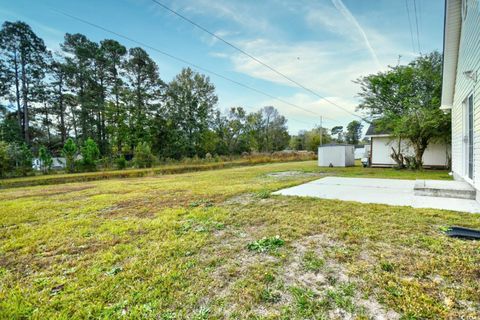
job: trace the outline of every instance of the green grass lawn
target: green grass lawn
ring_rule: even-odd
[[[0,190],[0,318],[69,319],[79,318],[130,319],[302,319],[347,318],[367,319],[374,317],[413,319],[474,319],[480,316],[480,243],[447,238],[441,231],[452,224],[480,228],[480,216],[439,210],[364,204],[320,199],[271,196],[269,192],[329,175],[356,177],[450,179],[446,171],[398,171],[391,169],[337,168],[318,168],[313,161],[261,165],[190,173],[16,188]],[[300,171],[286,176],[270,174],[284,171]]]

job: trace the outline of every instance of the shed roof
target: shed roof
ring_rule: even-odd
[[[375,122],[372,122],[368,128],[366,133],[365,136],[367,137],[390,136],[391,134],[392,133],[386,130],[382,130],[378,129],[375,125]]]

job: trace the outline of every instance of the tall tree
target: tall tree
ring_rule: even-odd
[[[331,134],[332,136],[336,135],[337,137],[336,139],[338,143],[342,143],[343,141],[343,126],[336,126],[331,129]]]
[[[150,144],[152,139],[151,124],[151,120],[161,107],[163,83],[160,78],[157,64],[151,58],[146,51],[141,48],[133,48],[129,50],[129,58],[125,65],[125,71],[129,86],[129,90],[124,92],[124,98],[127,102],[129,113],[130,141],[131,150],[140,142],[146,142]]]
[[[439,109],[441,92],[442,74],[442,55],[436,51],[417,58],[407,65],[401,65],[392,67],[387,71],[363,77],[357,80],[361,87],[360,97],[362,101],[358,108],[369,113],[380,130],[389,130],[398,139],[405,139],[411,144],[415,152],[413,167],[421,167],[424,152],[430,142],[436,140],[448,140],[451,132],[450,114],[445,114]]]
[[[22,134],[26,143],[30,144],[30,110],[31,104],[36,100],[35,91],[31,90],[32,83],[40,81],[44,76],[45,57],[46,53],[46,47],[42,39],[38,37],[26,23],[18,21],[14,22],[6,21],[2,26],[0,33],[0,52],[3,58],[2,59],[3,70],[2,74],[10,88],[10,100],[15,102],[17,107],[17,119],[19,126],[22,130]]]
[[[53,108],[53,113],[57,116],[58,122],[58,130],[60,134],[60,141],[62,145],[66,142],[68,130],[67,129],[67,114],[65,96],[67,71],[67,67],[63,61],[57,60],[52,60],[50,66],[50,74],[52,78],[50,85],[52,94],[51,95],[51,100]]]
[[[356,120],[352,120],[347,126],[347,131],[345,137],[347,143],[350,144],[356,145],[359,143],[363,126],[361,122]]]
[[[108,126],[105,132],[111,135],[112,141],[115,145],[117,150],[121,151],[125,140],[127,131],[126,122],[126,115],[125,104],[121,102],[121,96],[122,90],[125,90],[124,86],[124,82],[122,78],[122,74],[125,63],[127,48],[115,40],[107,39],[100,42],[100,51],[105,60],[105,64],[107,93],[113,101],[107,103],[107,114],[105,115]]]
[[[85,36],[81,34],[70,34],[66,33],[62,49],[66,54],[65,59],[68,89],[73,93],[76,100],[75,106],[72,106],[72,116],[76,130],[79,139],[83,141],[90,137],[97,137],[98,120],[98,97],[99,93],[94,76],[94,62],[97,55],[98,45],[90,40]]]
[[[210,126],[214,113],[214,108],[218,100],[214,86],[210,81],[208,77],[195,72],[189,68],[184,68],[168,86],[166,95],[167,99],[166,103],[168,115],[178,128],[179,137],[183,148],[188,156],[192,156],[196,155],[203,156],[206,152],[204,145],[205,140],[203,139]]]

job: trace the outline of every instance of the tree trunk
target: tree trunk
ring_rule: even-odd
[[[58,87],[60,116],[60,125],[61,139],[62,145],[65,144],[66,138],[65,117],[65,112],[63,102],[63,74],[59,74],[59,83]]]
[[[405,158],[402,153],[401,150],[401,143],[402,139],[400,137],[398,140],[398,151],[391,147],[392,151],[392,153],[390,156],[397,164],[398,168],[404,168],[405,166]]]
[[[78,141],[78,136],[77,125],[75,116],[75,112],[73,108],[74,107],[71,107],[72,119],[72,123],[74,130],[75,140]]]
[[[427,147],[428,146],[422,143],[414,143],[413,145],[415,153],[415,168],[418,169],[422,167],[423,165],[423,155]]]
[[[17,111],[18,122],[20,133],[21,136],[25,135],[24,134],[23,128],[22,113],[20,101],[20,91],[19,76],[18,63],[17,56],[17,52],[15,52],[14,57],[15,80],[16,97]]]
[[[22,92],[23,108],[23,112],[24,136],[26,144],[28,145],[30,144],[29,127],[28,103],[28,85],[26,75],[25,62],[22,55],[21,59],[22,79]]]
[[[47,131],[47,137],[48,145],[50,146],[51,141],[50,130],[49,122],[48,111],[47,103],[45,101],[44,103],[45,121],[45,123]]]

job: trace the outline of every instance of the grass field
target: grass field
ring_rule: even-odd
[[[178,174],[4,189],[0,191],[0,319],[28,318],[41,319],[111,318],[128,319],[321,319],[328,318],[445,319],[474,319],[480,317],[480,243],[447,238],[443,232],[450,224],[480,228],[480,216],[439,210],[373,205],[319,199],[271,196],[271,191],[330,175],[365,177],[450,179],[446,171],[397,171],[392,169],[336,168],[317,168],[314,161],[262,165]],[[296,171],[289,175],[274,174],[282,171]]]

